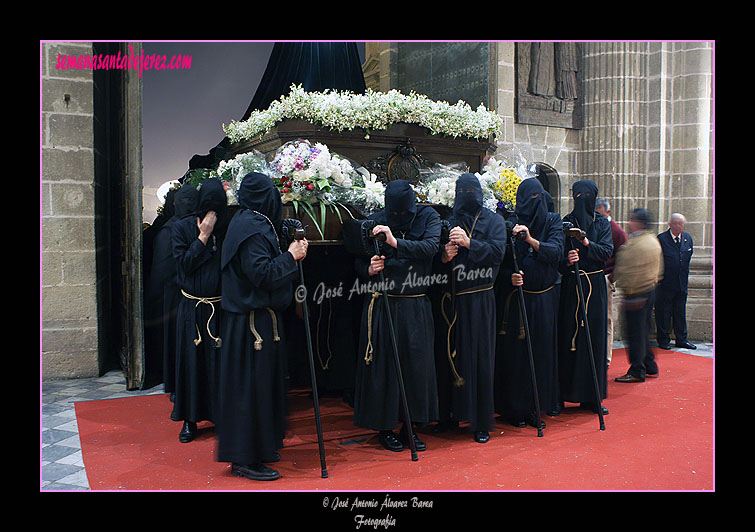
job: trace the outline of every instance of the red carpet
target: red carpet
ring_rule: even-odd
[[[320,398],[328,477],[322,480],[312,404],[307,391],[290,394],[289,428],[281,461],[273,465],[282,475],[275,482],[256,482],[230,475],[230,465],[215,461],[216,442],[211,423],[199,424],[200,436],[188,445],[178,442],[179,423],[169,420],[171,405],[167,395],[159,395],[75,403],[75,407],[87,477],[92,490],[200,490],[373,491],[481,490],[674,491],[715,489],[713,359],[666,351],[656,351],[661,375],[642,384],[618,384],[612,380],[627,370],[625,350],[616,350],[609,373],[608,397],[603,403],[611,412],[605,417],[606,431],[600,431],[597,415],[569,404],[559,417],[544,416],[547,426],[541,439],[534,428],[519,429],[499,421],[487,445],[476,444],[468,432],[420,435],[429,448],[413,463],[408,452],[394,453],[381,449],[374,433],[353,426],[351,409],[340,399]]]

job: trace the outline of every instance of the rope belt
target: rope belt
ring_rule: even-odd
[[[254,346],[255,350],[261,350],[262,348],[263,339],[256,329],[254,324],[255,310],[250,310],[250,316],[249,321],[250,331],[254,334],[255,338]],[[272,319],[273,333],[273,342],[279,342],[280,338],[278,334],[277,323],[277,319],[274,311],[268,307],[263,308],[270,313]]]
[[[212,310],[206,324],[207,333],[215,341],[215,347],[220,348],[222,343],[221,338],[213,336],[210,330],[209,324],[214,315],[215,311],[214,303],[219,303],[221,300],[221,296],[205,297],[199,297],[189,294],[182,289],[181,290],[182,295],[188,299],[192,300],[196,300],[195,309],[200,303],[209,304]],[[197,337],[194,341],[195,345],[198,346],[202,340],[198,325],[194,324],[197,330]]]
[[[572,338],[570,351],[576,351],[576,339],[580,326],[584,328],[584,322],[580,322],[578,315],[579,311],[580,297],[580,293],[579,288],[575,282],[575,288],[577,296],[577,305],[575,309],[575,332]],[[603,274],[603,269],[591,272],[584,272],[583,270],[579,270],[579,275],[584,275],[588,282],[589,288],[588,294],[585,303],[585,315],[587,316],[592,289],[592,283],[589,276],[600,273]],[[576,282],[580,282],[579,278]]]
[[[372,324],[373,310],[375,302],[382,294],[381,292],[373,292],[368,309],[368,332],[367,330],[368,336],[364,360],[366,365],[368,365],[372,362],[373,358],[372,354],[374,351],[371,340],[372,336]],[[407,298],[413,298],[424,297],[426,294],[387,294],[388,297]]]
[[[507,335],[506,329],[509,311],[510,303],[513,296],[518,290],[515,290],[510,292],[506,299],[504,307],[503,319],[499,335]],[[545,293],[553,289],[555,285],[552,285],[546,289],[538,291],[522,290],[524,293],[531,294],[540,294]],[[520,329],[518,337],[520,340],[525,338],[524,320],[520,320]],[[519,305],[520,314],[521,316],[521,305]]]
[[[452,351],[451,340],[451,332],[457,320],[457,313],[455,308],[453,318],[450,320],[445,312],[445,301],[452,298],[450,292],[445,292],[442,297],[441,302],[441,313],[447,325],[447,355],[452,372],[454,376],[456,386],[459,387],[463,386],[465,382],[458,372],[455,366],[454,361],[457,353],[455,347]],[[485,286],[473,288],[456,293],[456,296],[466,295],[476,293],[487,291],[493,289],[493,285],[485,285]]]

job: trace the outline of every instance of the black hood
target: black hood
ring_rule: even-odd
[[[548,212],[547,201],[544,189],[537,178],[527,178],[522,181],[518,187],[516,197],[516,203],[515,212],[519,223],[528,227],[530,234],[535,238],[540,239],[542,230],[545,224]]]
[[[580,228],[585,231],[591,227],[594,221],[595,207],[598,191],[597,185],[592,180],[583,180],[575,183],[572,188],[572,193],[574,201],[574,207],[572,213],[576,219]]]
[[[214,211],[217,216],[217,220],[213,232],[216,236],[224,236],[229,220],[229,210],[227,204],[227,195],[222,183],[218,178],[211,178],[204,181],[199,190],[199,194],[197,215],[201,220],[210,211]]]
[[[265,215],[274,225],[276,232],[280,233],[281,222],[282,218],[282,203],[280,194],[276,187],[274,186],[270,177],[264,174],[256,172],[250,172],[243,179],[239,188],[238,195],[239,204],[242,208],[252,210]]]
[[[480,182],[476,176],[470,173],[464,173],[457,179],[456,184],[455,198],[453,210],[455,219],[466,225],[470,232],[475,219],[480,212],[483,206],[483,197]]]
[[[179,219],[196,213],[199,202],[199,192],[193,185],[185,184],[177,191],[174,200],[174,216]]]
[[[385,214],[388,224],[392,231],[407,231],[411,226],[417,212],[416,199],[414,191],[407,180],[393,180],[388,183],[385,190]]]

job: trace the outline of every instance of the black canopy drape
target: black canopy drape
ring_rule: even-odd
[[[266,110],[273,101],[289,93],[292,84],[301,85],[305,91],[346,90],[359,94],[366,92],[366,87],[356,43],[330,42],[277,42],[274,46],[265,72],[253,99],[241,120],[246,120],[254,110]]]
[[[273,101],[289,94],[292,84],[301,85],[305,91],[312,92],[331,90],[347,90],[357,94],[366,93],[366,85],[361,66],[357,44],[352,42],[275,42],[265,71],[253,99],[240,120],[247,120],[253,111],[267,109]],[[189,169],[210,167],[224,158],[230,140],[226,137],[206,155],[194,155],[189,162]]]

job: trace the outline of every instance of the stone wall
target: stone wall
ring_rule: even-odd
[[[98,322],[97,317],[94,218],[93,96],[92,70],[59,70],[55,68],[58,53],[74,55],[91,54],[91,45],[82,43],[64,44],[44,43],[41,50],[42,56],[41,148],[42,160],[41,193],[42,314],[41,349],[43,375],[45,379],[96,376],[98,372]]]

